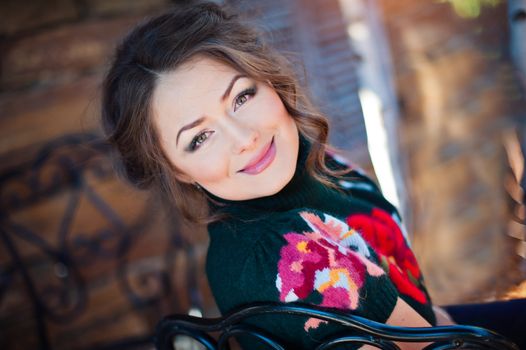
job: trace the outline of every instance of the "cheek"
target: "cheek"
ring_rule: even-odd
[[[228,176],[228,160],[218,152],[211,152],[209,151],[206,157],[201,157],[198,159],[193,159],[185,163],[180,169],[191,178],[192,178],[193,182],[197,182],[203,184],[216,182],[221,180]]]
[[[259,102],[257,108],[259,114],[263,114],[264,116],[261,121],[269,125],[279,123],[284,123],[288,122],[288,119],[291,119],[281,100],[277,94],[269,94],[264,95]]]

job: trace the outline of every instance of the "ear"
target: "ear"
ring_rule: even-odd
[[[191,184],[194,182],[192,178],[186,174],[180,173],[175,173],[175,177],[179,182]]]

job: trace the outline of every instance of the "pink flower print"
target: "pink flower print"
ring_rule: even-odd
[[[292,232],[284,235],[287,243],[280,251],[280,260],[278,264],[278,275],[276,279],[276,286],[280,294],[280,301],[291,302],[307,298],[314,291],[319,292],[322,296],[321,306],[352,310],[356,309],[359,304],[359,292],[365,281],[365,273],[375,276],[383,275],[385,271],[369,260],[364,255],[370,256],[368,247],[358,234],[350,231],[346,223],[328,215],[325,216],[325,221],[311,213],[304,212],[300,214],[303,218],[314,231],[301,234]],[[320,320],[310,319],[305,324],[305,330],[315,328],[320,324]],[[350,236],[355,236],[351,241]],[[357,251],[349,248],[354,247]]]
[[[357,231],[349,227],[347,223],[331,216],[332,215],[324,214],[325,221],[322,221],[320,217],[312,213],[306,212],[301,212],[300,215],[314,231],[313,233],[304,233],[308,236],[319,235],[326,239],[335,243],[344,255],[349,248],[357,249],[359,259],[362,261],[367,268],[369,274],[375,276],[383,275],[384,271],[379,267],[366,258],[370,258],[370,251],[365,241]]]
[[[348,225],[343,221],[337,219],[325,213],[325,221],[322,221],[320,217],[312,213],[306,212],[299,213],[306,222],[314,231],[328,239],[339,244],[344,247],[352,247],[358,250],[364,256],[369,257],[370,255],[369,250],[365,242],[361,237],[354,229],[350,229]]]

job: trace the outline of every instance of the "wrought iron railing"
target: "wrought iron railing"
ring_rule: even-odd
[[[38,349],[65,348],[55,341],[49,331],[50,325],[68,325],[89,313],[90,295],[90,286],[83,271],[92,265],[103,263],[112,267],[113,271],[105,271],[110,278],[115,280],[121,292],[120,296],[134,311],[145,313],[150,332],[136,333],[125,338],[88,347],[105,349],[136,348],[142,344],[151,344],[151,329],[166,310],[185,311],[174,291],[174,277],[195,268],[195,256],[192,252],[193,247],[181,235],[175,218],[167,217],[175,221],[167,225],[167,245],[162,248],[163,253],[156,257],[157,263],[141,269],[134,268],[130,253],[146,235],[152,234],[152,221],[158,217],[159,206],[146,202],[139,214],[132,217],[119,212],[100,192],[100,186],[93,183],[115,180],[115,173],[109,157],[109,148],[96,134],[77,134],[66,136],[47,144],[33,160],[9,169],[0,175],[0,247],[5,253],[0,262],[0,306],[6,302],[7,295],[21,295],[24,299],[24,305],[31,305],[33,321],[26,323],[35,327],[35,336],[27,333],[27,337],[35,337]],[[49,232],[49,227],[31,226],[17,216],[26,209],[58,196],[66,203],[62,210],[47,213],[56,217],[59,224],[56,232]],[[107,224],[92,231],[73,224],[80,212],[81,200],[89,205]],[[183,287],[189,291],[190,304],[200,306],[201,302],[194,273],[186,273]],[[185,269],[176,266],[175,250],[186,252]],[[0,342],[9,343],[9,339],[3,338]],[[23,343],[25,339],[18,339],[17,343]]]
[[[182,335],[192,338],[207,350],[229,349],[229,341],[232,337],[241,336],[250,337],[254,343],[265,344],[268,349],[283,350],[287,349],[285,345],[273,335],[246,323],[247,320],[251,320],[264,315],[292,315],[317,318],[338,325],[343,326],[349,331],[347,335],[341,335],[327,339],[316,347],[317,350],[327,350],[344,344],[363,345],[371,345],[380,349],[393,350],[400,349],[395,342],[405,342],[432,343],[425,347],[426,350],[465,349],[483,349],[518,350],[517,346],[505,338],[491,331],[477,327],[456,325],[452,326],[413,328],[391,326],[339,311],[309,305],[292,303],[288,304],[280,304],[261,303],[250,305],[235,311],[221,318],[207,319],[183,315],[175,315],[166,317],[157,325],[156,346],[158,350],[174,350],[175,337]],[[211,333],[218,333],[212,338]]]

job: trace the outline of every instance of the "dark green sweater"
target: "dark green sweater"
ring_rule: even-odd
[[[395,208],[384,199],[376,185],[359,171],[353,169],[341,179],[331,179],[340,187],[341,191],[327,187],[309,175],[304,166],[309,146],[302,138],[296,171],[292,180],[276,195],[243,201],[226,201],[209,194],[218,204],[211,204],[213,210],[228,214],[229,218],[209,225],[210,243],[207,258],[206,269],[211,288],[220,311],[224,313],[248,303],[261,301],[284,302],[294,301],[341,309],[380,322],[385,322],[389,317],[399,296],[433,325],[435,321],[429,296],[423,284],[423,279],[413,254],[400,228],[400,218]],[[286,315],[261,317],[253,323],[280,338],[293,349],[312,349],[325,337],[341,331],[338,327],[315,320]],[[329,156],[326,164],[333,169],[342,169],[346,166]],[[250,349],[256,348],[256,344],[249,344]]]

